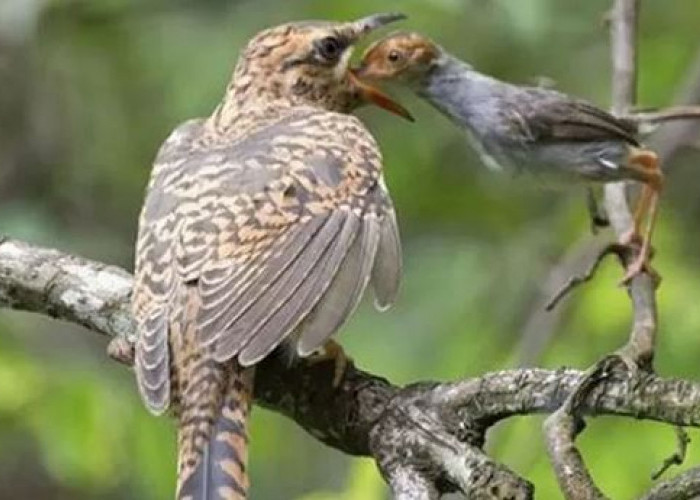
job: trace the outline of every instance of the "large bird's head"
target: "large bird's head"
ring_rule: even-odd
[[[280,101],[316,106],[333,111],[348,112],[366,102],[375,104],[404,117],[410,116],[402,107],[377,90],[359,81],[347,69],[354,45],[370,32],[387,24],[405,18],[402,14],[384,13],[369,16],[352,22],[342,23],[315,21],[289,23],[262,31],[251,39],[239,58],[228,92],[229,98],[234,99],[237,107]]]

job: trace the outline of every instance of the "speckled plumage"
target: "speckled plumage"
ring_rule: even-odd
[[[179,420],[178,498],[245,498],[248,485],[246,470],[247,441],[246,422],[251,403],[254,365],[282,342],[290,342],[301,356],[320,348],[351,314],[371,280],[379,306],[391,305],[397,291],[402,264],[394,209],[382,178],[382,161],[376,142],[358,119],[347,114],[362,102],[345,73],[347,50],[335,61],[312,61],[316,42],[330,35],[347,38],[349,45],[366,30],[358,22],[345,24],[315,23],[289,24],[261,32],[245,48],[223,100],[209,118],[188,121],[177,128],[165,142],[156,158],[139,224],[133,309],[138,326],[135,367],[140,390],[147,407],[157,415],[172,406]]]

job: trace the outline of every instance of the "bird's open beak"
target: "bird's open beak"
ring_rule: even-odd
[[[414,119],[408,110],[385,94],[372,86],[360,80],[355,74],[354,69],[348,69],[348,77],[352,86],[356,89],[361,99],[365,102],[373,104],[401,117],[414,123]]]
[[[351,85],[356,89],[360,98],[365,102],[373,104],[410,121],[415,121],[410,113],[402,106],[394,101],[388,96],[379,90],[364,82],[356,75],[355,70],[349,69],[347,71]],[[378,13],[360,19],[347,24],[343,30],[350,41],[354,43],[369,33],[390,23],[405,19],[406,15],[399,13]]]

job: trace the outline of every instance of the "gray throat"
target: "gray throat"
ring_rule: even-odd
[[[419,96],[426,99],[436,108],[460,126],[475,132],[474,127],[485,106],[492,97],[495,89],[501,83],[490,77],[477,72],[473,67],[447,53],[443,52],[427,76],[415,90]]]
[[[497,128],[497,118],[499,114],[499,96],[509,91],[509,85],[476,71],[471,66],[444,52],[417,90],[418,95],[424,98],[461,128],[465,129],[472,146],[490,169],[503,170],[509,167],[500,153],[500,149],[493,139],[493,130]]]

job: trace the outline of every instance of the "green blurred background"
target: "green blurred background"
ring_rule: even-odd
[[[605,17],[609,0],[360,0],[331,2],[327,0],[0,0],[0,232],[131,268],[136,219],[154,152],[171,129],[184,119],[209,114],[221,96],[239,49],[258,29],[286,21],[313,18],[346,20],[380,10],[401,10],[411,17],[403,26],[424,31],[486,72],[514,81],[535,83],[549,77],[559,88],[605,106],[609,104],[609,51]],[[339,337],[359,366],[402,384],[421,379],[455,379],[520,365],[585,367],[626,340],[631,310],[624,290],[615,286],[622,272],[612,259],[593,283],[577,292],[552,315],[541,313],[542,300],[567,277],[551,270],[563,261],[583,264],[592,244],[582,192],[557,193],[492,174],[480,166],[461,133],[426,105],[399,93],[419,120],[415,126],[369,108],[360,112],[384,149],[387,180],[394,197],[405,244],[405,280],[398,305],[382,316],[365,303]],[[172,422],[150,417],[140,404],[131,373],[105,357],[106,339],[42,317],[0,311],[0,499],[165,499],[173,496],[174,450]],[[656,266],[665,278],[659,293],[661,316],[658,368],[662,374],[696,378],[700,375],[700,181],[698,144],[690,144],[674,155],[658,233]],[[253,499],[370,500],[387,498],[387,492],[371,460],[349,458],[319,443],[280,416],[256,408],[252,426]],[[700,49],[700,3],[696,0],[642,1],[640,104],[662,106],[673,100]],[[676,447],[671,427],[625,419],[598,418],[579,441],[596,478],[612,498],[632,498],[650,486],[649,474]],[[513,419],[489,433],[488,450],[537,485],[538,498],[560,497],[543,451],[539,417]],[[700,462],[700,447],[693,442],[686,466]]]

